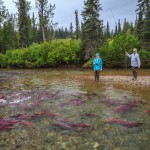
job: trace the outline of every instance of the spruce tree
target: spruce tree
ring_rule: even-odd
[[[122,32],[123,34],[128,33],[132,34],[133,33],[133,29],[131,28],[133,28],[131,23],[129,23],[126,19],[125,17],[124,21],[123,28]]]
[[[20,41],[20,45],[21,47],[25,47],[29,45],[29,41],[28,40],[29,36],[28,33],[29,35],[28,26],[28,13],[30,9],[30,2],[29,2],[26,0],[17,0],[15,3],[17,7],[18,11],[18,19],[19,29]]]
[[[89,59],[94,56],[94,52],[98,50],[102,43],[103,38],[102,31],[102,21],[99,19],[100,15],[100,10],[102,10],[100,3],[100,0],[85,0],[84,3],[84,10],[82,12],[83,21],[82,30],[82,48],[85,53],[85,59]]]
[[[80,30],[79,23],[78,14],[78,10],[75,10],[75,18],[76,28],[75,31],[77,41],[80,35]]]
[[[118,27],[116,23],[115,30],[114,36],[116,36],[118,33]]]
[[[0,53],[4,52],[3,41],[3,28],[4,20],[6,19],[8,12],[6,8],[3,4],[3,2],[4,1],[0,0]]]
[[[40,28],[39,32],[42,37],[41,41],[45,41],[47,39],[45,38],[49,36],[47,35],[46,34],[46,30],[48,31],[49,29],[47,28],[52,28],[52,26],[56,24],[53,23],[54,11],[56,7],[55,8],[55,3],[54,5],[48,4],[48,0],[36,0],[36,8],[38,9],[38,13],[39,19]]]
[[[13,19],[11,14],[8,19],[8,21],[7,19],[4,23],[3,30],[3,45],[4,51],[8,50],[9,48],[9,50],[15,48],[14,43],[14,32]]]
[[[142,45],[142,48],[146,50],[150,51],[149,46],[150,48],[150,0],[138,0],[138,9],[136,10],[138,14],[138,19],[136,27],[136,33],[137,33]]]
[[[109,38],[110,38],[110,29],[109,22],[107,20],[106,32],[106,37]]]
[[[36,20],[34,13],[33,12],[32,19],[32,40],[35,44],[37,41],[37,33]]]
[[[121,27],[120,18],[118,21],[118,35],[121,31]]]
[[[150,51],[150,5],[147,11],[147,14],[146,14],[143,27],[142,38],[143,48],[146,50]]]
[[[141,9],[141,7],[138,14],[138,18],[136,24],[136,34],[140,40],[142,37],[143,23],[144,23],[143,18],[143,13]]]
[[[70,25],[70,37],[73,41],[73,26],[71,22]]]

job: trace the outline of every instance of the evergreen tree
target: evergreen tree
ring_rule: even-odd
[[[65,37],[66,39],[69,35],[69,32],[66,26],[65,31]]]
[[[39,32],[42,37],[41,41],[45,41],[46,39],[46,35],[47,37],[49,36],[45,34],[47,33],[45,31],[47,30],[48,31],[49,26],[51,29],[54,24],[53,23],[54,11],[56,7],[55,8],[55,3],[54,5],[48,4],[48,0],[36,0],[36,6],[38,10],[38,14],[39,18],[40,29]]]
[[[110,29],[109,22],[107,20],[106,32],[106,38],[110,38]]]
[[[7,19],[4,23],[3,30],[3,45],[4,47],[3,48],[5,52],[6,50],[15,48],[14,43],[14,31],[13,20],[12,16],[13,15],[9,16],[8,21]]]
[[[145,17],[143,28],[142,37],[143,48],[146,50],[150,51],[150,5],[147,9],[147,13]]]
[[[138,18],[136,24],[136,34],[140,40],[142,38],[142,34],[143,24],[144,23],[143,18],[143,13],[141,9],[141,7],[138,14]]]
[[[118,21],[118,35],[121,31],[121,27],[120,18]]]
[[[114,37],[115,36],[118,34],[118,26],[116,24],[115,29]]]
[[[76,39],[78,39],[80,35],[80,30],[79,23],[78,14],[78,10],[75,10],[75,18],[76,28],[75,32],[76,36]]]
[[[138,13],[138,17],[137,28],[136,28],[138,36],[141,42],[143,49],[148,50],[150,51],[149,47],[150,49],[150,0],[138,0],[138,9],[136,10]]]
[[[25,47],[29,45],[29,40],[28,42],[29,38],[28,40],[29,36],[28,25],[28,13],[30,9],[30,2],[29,2],[26,0],[17,0],[15,3],[17,7],[18,11],[18,19],[19,29],[20,41],[20,45],[21,47]]]
[[[133,28],[132,23],[130,23],[125,19],[127,18],[125,18],[123,26],[122,34],[123,32],[123,34],[128,33],[132,34],[133,32]]]
[[[73,41],[74,36],[73,38],[73,26],[71,22],[70,25],[70,37]]]
[[[83,19],[82,32],[82,48],[85,53],[85,59],[89,59],[89,58],[93,57],[94,52],[98,50],[101,45],[103,40],[102,29],[102,21],[99,19],[100,15],[99,13],[102,9],[100,5],[100,0],[88,0],[84,1],[84,10],[82,12]]]
[[[131,34],[134,34],[134,26],[132,22],[130,24],[131,30]]]
[[[32,40],[35,44],[37,41],[37,33],[36,20],[34,13],[33,12],[32,19]]]
[[[0,0],[0,53],[4,52],[3,49],[3,28],[4,20],[6,19],[8,12],[6,8],[3,4],[3,2],[4,1]]]
[[[6,20],[7,13],[8,15],[8,10],[6,8],[3,4],[4,2],[1,0],[0,1],[0,25],[1,27],[5,18]]]
[[[110,35],[112,38],[114,35],[114,30],[112,28]]]

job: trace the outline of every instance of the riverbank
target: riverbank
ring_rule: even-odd
[[[100,83],[109,84],[119,85],[123,87],[134,87],[138,88],[141,87],[145,87],[146,89],[150,89],[150,69],[142,69],[138,70],[138,77],[137,81],[132,80],[132,73],[130,69],[103,69],[100,76]],[[38,74],[42,72],[49,72],[54,73],[56,72],[61,74],[62,76],[65,72],[65,78],[69,78],[76,79],[83,81],[94,81],[94,73],[92,69],[73,68],[52,68],[46,69],[42,68],[44,69],[0,69],[0,75],[4,76],[6,78],[12,78],[20,74],[20,75],[27,74]],[[78,74],[74,74],[74,71],[78,71],[79,72]],[[45,74],[44,75],[45,77]]]
[[[123,69],[125,70],[117,69],[119,70],[112,69],[108,70],[107,69],[103,70],[100,74],[101,74],[100,77],[100,81],[98,82],[103,83],[117,85],[119,85],[123,87],[133,87],[137,88],[141,87],[141,88],[145,87],[146,89],[150,88],[150,70],[148,69],[142,69],[138,71],[138,77],[136,81],[134,80],[132,80],[132,73],[130,69]],[[81,75],[77,76],[79,77],[76,76],[74,77],[82,80],[89,80],[94,81],[94,72],[90,71],[91,72],[86,72]]]
[[[139,78],[135,81],[134,79],[133,81],[131,76],[101,76],[100,79],[100,81],[105,82],[107,82],[120,85],[125,86],[140,87],[150,87],[150,76],[145,76],[137,77]],[[93,76],[90,76],[89,79],[93,79]]]

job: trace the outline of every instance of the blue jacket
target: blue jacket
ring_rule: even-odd
[[[94,58],[93,61],[93,67],[94,71],[98,71],[102,69],[102,59],[100,58]]]

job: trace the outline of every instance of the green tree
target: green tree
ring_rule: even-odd
[[[32,19],[32,40],[35,44],[37,41],[37,33],[36,20],[34,13],[33,12]]]
[[[144,22],[142,36],[142,41],[143,49],[150,51],[150,0],[149,3],[145,3],[147,4],[146,7],[147,10],[146,11]]]
[[[18,10],[18,20],[19,28],[20,42],[20,46],[23,47],[27,47],[29,44],[28,38],[29,38],[28,23],[28,13],[30,9],[30,2],[29,2],[26,0],[16,0],[18,1],[14,2],[15,3]]]
[[[3,30],[3,47],[5,52],[6,50],[15,48],[14,33],[15,35],[14,31],[13,20],[13,18],[11,14],[8,19],[8,21],[7,19],[4,23]]]
[[[131,52],[133,48],[134,47],[139,48],[139,41],[137,37],[131,34],[127,33],[123,34],[119,34],[117,35],[112,39],[108,39],[105,43],[105,44],[101,49],[101,53],[103,60],[104,65],[108,67],[127,67],[127,64],[130,62],[127,59],[126,55],[125,57],[125,51]]]
[[[75,10],[75,18],[76,28],[75,32],[76,36],[77,41],[78,40],[80,36],[80,30],[79,23],[78,14],[78,10]]]
[[[141,42],[143,48],[147,50],[149,50],[150,42],[150,0],[138,0],[138,9],[136,11],[138,14],[138,20],[136,26],[136,32]]]
[[[124,21],[122,33],[124,34],[127,33],[131,33],[129,34],[133,33],[133,30],[132,23],[129,23],[126,19],[125,17]]]
[[[73,40],[74,39],[73,34],[73,26],[71,22],[70,25],[70,38]]]
[[[3,2],[4,1],[0,0],[0,53],[4,52],[3,51],[3,28],[4,20],[6,19],[8,12],[6,8],[3,4]]]
[[[48,0],[36,0],[36,7],[38,10],[39,22],[40,26],[40,30],[39,32],[41,36],[42,34],[42,38],[41,41],[45,41],[47,36],[45,31],[49,29],[47,28],[52,28],[54,24],[55,25],[57,25],[53,23],[54,11],[56,7],[55,8],[55,3],[54,5],[48,4]]]
[[[106,32],[106,38],[110,38],[110,29],[109,22],[107,20]]]
[[[100,3],[100,0],[88,0],[84,1],[84,10],[82,12],[83,21],[82,30],[82,49],[85,53],[85,59],[91,59],[89,58],[93,57],[95,51],[98,50],[101,45],[103,41],[102,28],[102,21],[99,19],[100,15],[100,10],[102,10]]]
[[[114,36],[116,36],[118,33],[118,27],[116,23],[115,30]]]
[[[118,35],[121,31],[121,27],[120,18],[118,21]]]

